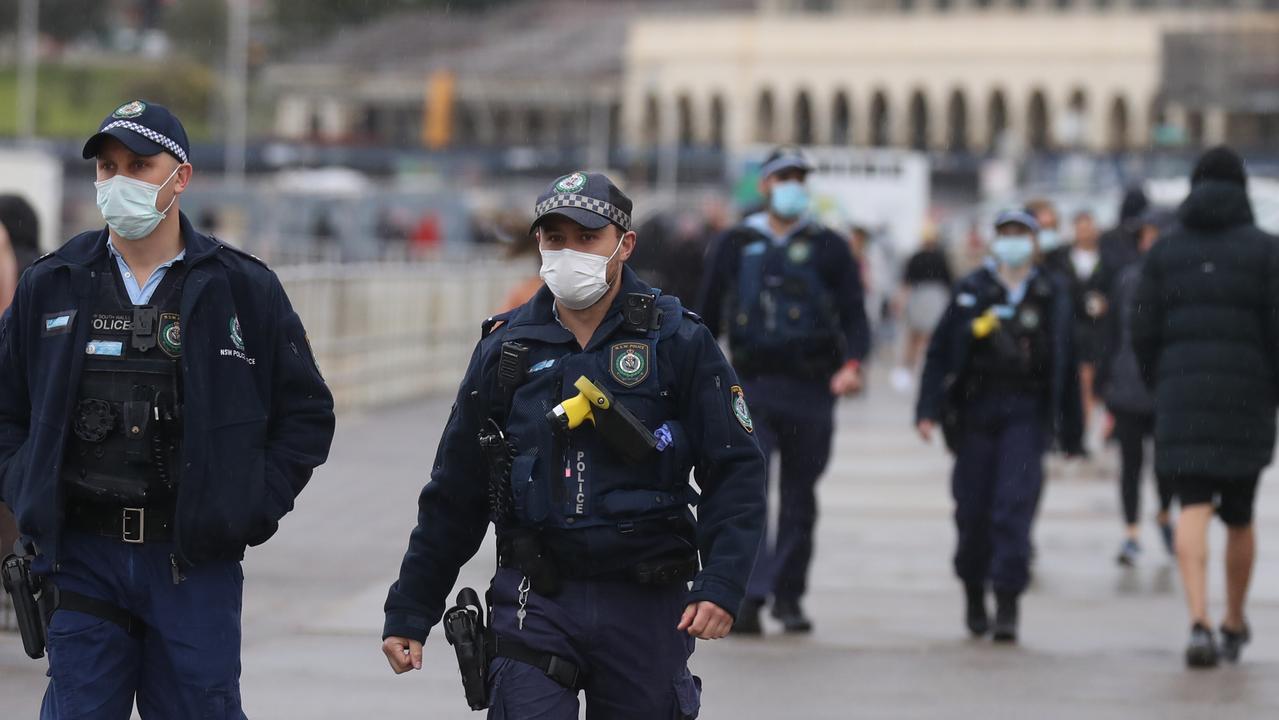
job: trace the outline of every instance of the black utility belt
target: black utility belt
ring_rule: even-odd
[[[695,552],[687,555],[671,556],[638,562],[612,570],[599,570],[574,562],[567,558],[557,557],[553,559],[554,572],[560,579],[596,581],[627,581],[645,585],[660,585],[689,582],[694,579],[700,567]],[[530,568],[520,559],[507,552],[499,552],[498,567],[516,569],[530,576],[546,571],[544,567]]]
[[[119,507],[81,503],[72,503],[67,507],[66,522],[68,528],[85,533],[118,540],[130,544],[141,544],[149,542],[168,542],[173,540],[174,510],[171,506],[133,507]]]

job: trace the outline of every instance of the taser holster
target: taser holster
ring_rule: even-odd
[[[585,422],[591,422],[609,446],[628,463],[639,463],[646,459],[647,455],[656,450],[657,441],[653,433],[622,405],[615,400],[608,391],[596,385],[585,376],[581,376],[574,384],[580,393],[565,400],[551,410],[546,417],[557,431],[564,433],[579,427]]]

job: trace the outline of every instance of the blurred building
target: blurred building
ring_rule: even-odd
[[[1064,149],[1116,152],[1224,141],[1263,146],[1279,139],[1279,17],[1274,0],[762,0],[750,12],[673,17],[649,15],[632,22],[622,102],[625,143],[641,150],[677,146],[735,150],[751,144],[781,142],[905,147],[923,150],[1007,154]]]
[[[588,0],[543,0],[517,3],[479,13],[438,10],[400,13],[363,26],[341,30],[331,41],[301,53],[288,62],[268,69],[264,85],[275,103],[275,133],[279,138],[322,142],[482,149],[580,147],[587,143],[595,153],[608,153],[619,141],[624,48],[630,23],[643,12],[678,13],[687,4],[670,0],[656,2]],[[751,7],[754,0],[714,0],[699,5],[715,9]]]

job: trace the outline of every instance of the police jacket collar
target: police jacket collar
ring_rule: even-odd
[[[529,302],[514,314],[510,321],[510,328],[507,335],[508,339],[530,338],[555,343],[574,342],[574,335],[561,325],[555,314],[554,297],[549,288],[544,285]],[[653,289],[638,276],[629,266],[623,265],[620,290],[585,350],[589,350],[613,334],[622,323],[622,304],[626,295],[633,293],[654,293]]]
[[[107,243],[110,238],[109,230],[105,227],[96,233],[90,232],[83,233],[73,238],[55,252],[54,256],[70,264],[89,267],[108,253]],[[221,247],[221,243],[210,237],[197,232],[185,214],[179,212],[180,231],[185,245],[185,261],[188,266],[194,265],[210,256]]]

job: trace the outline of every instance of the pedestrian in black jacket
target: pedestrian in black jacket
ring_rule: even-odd
[[[1227,526],[1227,611],[1221,627],[1221,656],[1234,661],[1249,637],[1244,608],[1254,559],[1253,506],[1259,474],[1271,462],[1275,440],[1276,393],[1279,388],[1279,253],[1275,238],[1254,226],[1242,161],[1230,150],[1216,147],[1201,158],[1192,177],[1192,190],[1178,212],[1181,228],[1155,246],[1147,257],[1136,301],[1132,328],[1134,345],[1144,378],[1155,394],[1156,473],[1170,473],[1182,510],[1177,527],[1177,554],[1193,626],[1186,658],[1191,667],[1215,666],[1219,652],[1208,623],[1206,589],[1206,532],[1214,507]]]

